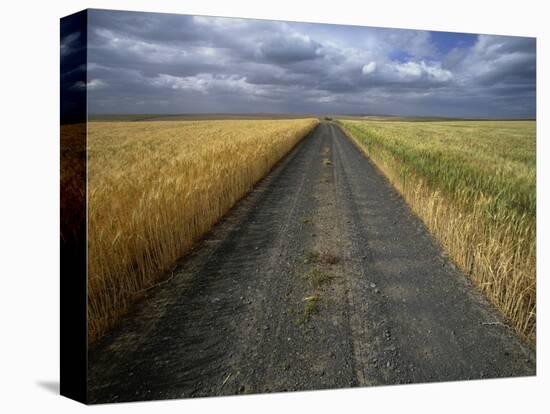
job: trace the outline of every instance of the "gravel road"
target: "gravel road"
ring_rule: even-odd
[[[393,384],[535,375],[535,351],[522,341],[460,271],[456,269],[398,193],[334,123],[321,123],[213,229],[191,254],[181,260],[168,280],[149,292],[114,329],[89,351],[89,403],[213,396]]]

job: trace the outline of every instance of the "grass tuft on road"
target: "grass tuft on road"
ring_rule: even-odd
[[[311,286],[312,288],[316,289],[320,288],[332,280],[333,278],[331,275],[321,270],[316,268],[312,268],[307,271],[304,275],[305,278]]]
[[[338,255],[328,250],[324,250],[320,251],[311,251],[307,252],[304,256],[304,263],[318,263],[322,264],[333,265],[339,263],[341,259]]]
[[[303,299],[303,313],[302,322],[308,322],[312,315],[319,313],[319,303],[320,299],[321,299],[319,295],[311,295]]]

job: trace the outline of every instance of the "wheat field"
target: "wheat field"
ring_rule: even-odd
[[[476,284],[495,305],[516,330],[531,341],[535,340],[536,324],[536,121],[482,121],[412,122],[381,120],[356,121],[344,119],[341,124],[349,136],[362,148],[402,194],[412,208],[424,222],[452,259]]]
[[[88,321],[89,342],[93,342],[109,329],[137,296],[156,282],[202,236],[282,158],[296,144],[317,125],[317,119],[293,119],[289,120],[219,120],[197,121],[105,122],[92,122],[88,124]]]

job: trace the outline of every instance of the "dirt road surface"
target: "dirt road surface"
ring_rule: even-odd
[[[89,399],[91,403],[242,394],[534,375],[536,354],[500,318],[497,312],[443,254],[423,225],[388,182],[333,123],[322,123],[306,138],[200,242],[192,254],[181,260],[171,278],[142,299],[112,332],[91,349],[89,357]]]

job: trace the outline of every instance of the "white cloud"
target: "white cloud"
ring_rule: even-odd
[[[364,65],[362,69],[362,72],[364,75],[368,75],[374,73],[376,70],[376,66],[377,68],[376,62],[372,61],[367,64]]]
[[[248,83],[246,77],[242,77],[235,75],[214,75],[207,73],[201,73],[193,76],[179,77],[166,74],[160,74],[151,81],[154,86],[169,87],[167,88],[193,91],[202,93],[217,92],[236,92],[257,95],[261,94],[261,90],[255,86]]]
[[[422,75],[422,70],[421,66],[417,63],[413,62],[408,62],[401,64],[396,64],[394,67],[395,70],[401,78],[408,79],[419,79]]]
[[[441,63],[437,62],[427,63],[425,61],[417,62],[410,61],[404,63],[390,64],[389,72],[394,71],[398,78],[405,81],[413,81],[421,79],[425,79],[437,82],[447,82],[453,79],[452,72],[441,67]]]
[[[318,97],[318,102],[323,103],[330,103],[335,101],[335,96],[333,95],[329,96],[323,96],[319,98]]]
[[[100,79],[93,79],[87,82],[87,89],[90,90],[95,90],[107,86],[107,83],[104,81]]]
[[[432,79],[439,82],[446,82],[452,80],[453,76],[452,72],[448,70],[442,68],[440,63],[434,64],[429,65],[424,62],[421,62],[421,65],[424,72]]]
[[[80,89],[82,90],[87,88],[88,91],[96,90],[104,87],[108,85],[107,84],[106,82],[100,79],[92,79],[86,83],[82,81],[78,81],[74,84],[72,88],[75,89]]]

